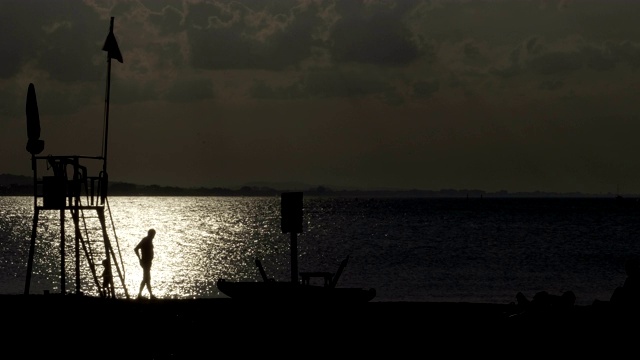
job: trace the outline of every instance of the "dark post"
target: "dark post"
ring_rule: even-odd
[[[290,242],[291,252],[291,284],[298,284],[298,264],[297,257],[298,259],[297,244],[297,233],[291,232],[290,236],[291,236]]]
[[[303,207],[303,192],[289,192],[281,194],[281,229],[283,233],[291,232],[291,282],[298,284],[297,239],[297,233],[302,233]]]
[[[107,80],[105,100],[105,111],[104,115],[105,119],[105,129],[103,149],[103,171],[106,175],[107,171],[107,162],[108,140],[109,111],[110,89],[111,63],[111,57],[109,53],[107,55],[108,68],[107,73]],[[111,17],[110,22],[110,34],[113,33],[114,17]]]
[[[34,212],[31,237],[29,249],[29,255],[27,267],[27,273],[24,292],[25,295],[28,295],[30,291],[30,284],[32,272],[34,253],[35,255],[35,242],[37,233],[37,229],[39,213],[39,209],[36,207],[34,207]]]
[[[76,285],[75,289],[77,295],[81,293],[80,267],[80,241],[82,236],[80,229],[79,216],[80,216],[78,207],[77,198],[73,201],[77,201],[75,205],[70,211],[72,215],[75,231],[74,230],[75,238],[75,277]]]
[[[61,294],[66,294],[66,290],[65,286],[66,282],[65,271],[65,209],[61,207],[60,212],[60,245],[61,267]]]

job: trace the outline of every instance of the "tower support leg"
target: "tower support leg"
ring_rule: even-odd
[[[33,219],[31,237],[29,251],[29,255],[27,267],[27,272],[24,291],[24,295],[28,295],[30,290],[30,284],[32,272],[34,254],[35,252],[35,245],[37,230],[38,221],[39,213],[39,209],[35,208]]]
[[[61,262],[60,277],[61,281],[60,288],[61,294],[66,294],[66,290],[65,259],[65,210],[60,208],[60,235],[61,233],[60,242],[60,252]]]

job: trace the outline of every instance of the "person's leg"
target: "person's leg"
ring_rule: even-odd
[[[151,298],[155,298],[152,292],[151,281],[151,275],[150,271],[151,265],[149,265],[146,270],[146,279],[147,287],[150,297]]]
[[[143,279],[140,285],[139,297],[141,294],[145,286],[146,286],[148,290],[150,295],[151,295],[150,281],[150,273],[149,269],[146,265],[143,269]]]
[[[146,268],[147,267],[143,268],[143,276],[142,280],[140,284],[139,290],[138,297],[141,297],[142,296],[142,292],[147,283],[147,272]]]

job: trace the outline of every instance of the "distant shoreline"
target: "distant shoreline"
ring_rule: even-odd
[[[374,190],[336,189],[326,186],[312,186],[305,188],[298,186],[294,188],[279,187],[256,185],[240,187],[236,189],[219,187],[204,188],[206,187],[190,188],[153,185],[141,185],[132,183],[111,181],[109,185],[109,196],[278,196],[283,192],[302,191],[307,196],[350,197],[366,197],[449,198],[530,198],[622,198],[622,196],[613,193],[599,194],[589,194],[577,192],[562,193],[537,191],[529,192],[511,192],[505,191],[491,192],[475,189],[452,189],[430,190],[413,189],[403,190]],[[0,174],[0,196],[33,196],[33,177],[4,174]],[[625,194],[623,198],[640,198],[640,195],[629,195]]]
[[[471,191],[459,190],[441,190],[437,191],[423,190],[372,191],[364,190],[332,190],[327,188],[300,190],[247,187],[243,187],[239,189],[217,188],[191,188],[165,187],[154,185],[149,186],[119,183],[110,183],[108,196],[244,196],[279,196],[282,192],[299,191],[304,192],[305,196],[324,197],[389,198],[457,198],[461,199],[506,198],[593,198],[616,199],[616,195],[610,194],[557,193],[535,192],[517,192],[513,193],[503,192],[494,193],[475,190]],[[33,196],[33,185],[12,185],[6,186],[0,185],[0,196]],[[635,195],[624,197],[624,199],[635,199],[640,197]]]

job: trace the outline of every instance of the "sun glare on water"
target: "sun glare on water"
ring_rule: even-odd
[[[110,239],[118,264],[112,269],[117,297],[137,297],[142,275],[142,269],[134,252],[134,247],[146,235],[149,229],[155,229],[153,265],[151,271],[151,282],[154,296],[161,298],[185,298],[226,296],[216,291],[215,283],[220,278],[235,279],[252,281],[258,279],[259,274],[254,264],[255,257],[277,257],[274,252],[282,252],[284,262],[289,253],[271,243],[281,238],[279,198],[274,197],[273,201],[217,197],[163,197],[160,202],[157,197],[114,197],[109,200],[107,226],[111,228],[111,217],[113,221]],[[40,218],[34,263],[32,293],[47,291],[60,292],[60,235],[58,211],[54,211]],[[68,221],[66,227],[66,292],[75,290],[75,272],[73,223]],[[82,293],[98,295],[98,290],[85,257],[81,256]],[[98,277],[102,271],[101,259],[96,259],[95,266]],[[141,296],[148,297],[148,291],[144,289]]]

